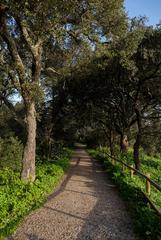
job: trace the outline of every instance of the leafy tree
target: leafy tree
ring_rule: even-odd
[[[36,112],[35,105],[42,94],[40,87],[40,81],[42,69],[45,68],[45,59],[44,50],[49,40],[50,40],[54,46],[57,42],[61,43],[65,46],[71,38],[75,40],[76,44],[82,41],[87,44],[91,43],[95,44],[101,36],[110,37],[114,38],[114,35],[119,32],[117,22],[124,22],[123,1],[119,0],[106,2],[107,1],[90,0],[92,1],[62,1],[61,5],[59,1],[11,1],[9,2],[4,0],[0,6],[0,25],[1,47],[2,52],[1,57],[4,61],[1,65],[3,65],[5,73],[12,83],[14,88],[18,90],[23,98],[26,118],[26,143],[24,149],[23,159],[22,178],[28,180],[34,181],[35,177],[35,164],[36,132]]]

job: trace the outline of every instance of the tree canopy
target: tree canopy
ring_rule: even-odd
[[[19,128],[23,133],[18,135],[24,145],[23,160],[21,178],[27,180],[35,181],[35,170],[36,138],[39,148],[47,147],[49,153],[51,143],[56,140],[72,142],[77,141],[88,141],[93,144],[105,144],[110,146],[112,155],[115,143],[120,142],[121,151],[126,152],[129,140],[134,146],[134,159],[136,167],[140,167],[139,150],[141,144],[147,148],[144,137],[149,133],[149,139],[155,128],[160,129],[160,104],[161,46],[160,39],[161,31],[160,27],[154,28],[146,26],[143,18],[128,19],[124,9],[122,0],[113,1],[99,0],[64,0],[60,2],[56,0],[44,1],[30,1],[2,0],[0,6],[0,96],[3,122],[6,113],[8,120],[14,121],[15,125],[13,129],[16,135]],[[17,93],[22,99],[20,106],[13,104],[12,98]],[[160,140],[159,134],[156,139]]]

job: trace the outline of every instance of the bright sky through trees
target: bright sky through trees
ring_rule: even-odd
[[[125,0],[125,7],[127,12],[130,17],[140,16],[145,16],[147,17],[149,21],[148,20],[148,25],[154,25],[158,24],[161,19],[161,0]]]

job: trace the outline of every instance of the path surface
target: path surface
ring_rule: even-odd
[[[131,221],[126,210],[124,203],[120,198],[116,189],[112,182],[107,178],[107,174],[103,172],[101,166],[95,161],[90,159],[87,153],[82,149],[77,149],[71,161],[71,168],[67,177],[59,189],[54,194],[50,196],[48,200],[43,207],[35,211],[27,217],[18,229],[15,235],[7,239],[20,240],[99,240],[134,240],[135,238]]]

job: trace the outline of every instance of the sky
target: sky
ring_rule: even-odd
[[[125,0],[125,7],[127,12],[130,17],[141,16],[139,15],[148,17],[149,21],[146,23],[149,25],[154,25],[158,24],[161,19],[161,0]]]

